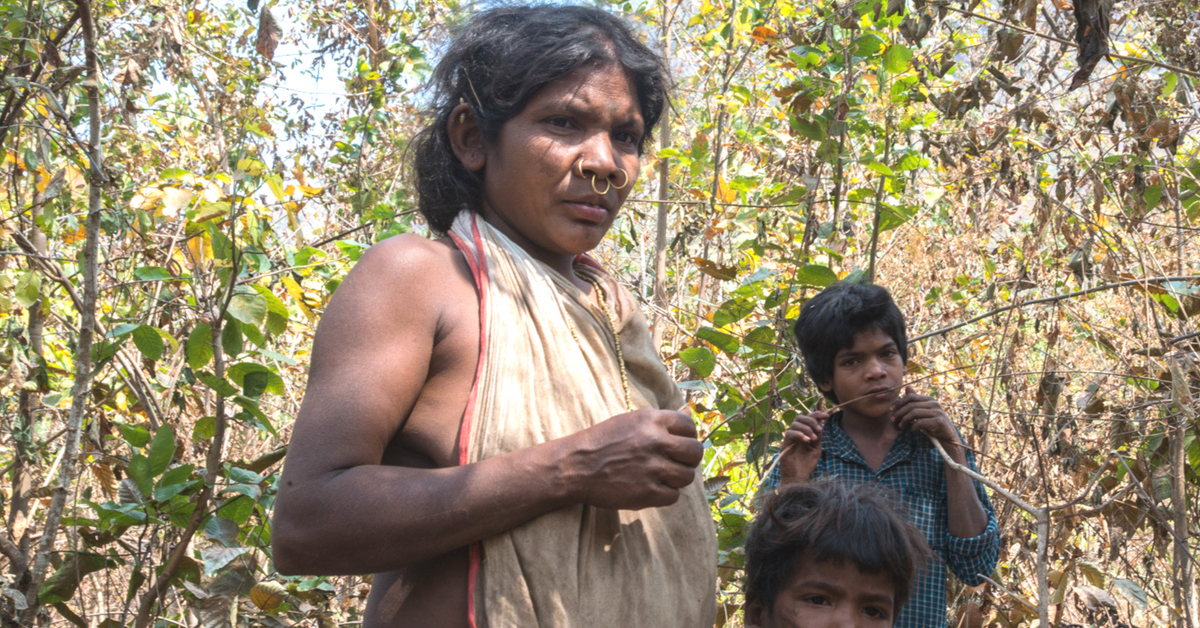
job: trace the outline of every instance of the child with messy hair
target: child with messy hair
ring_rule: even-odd
[[[999,528],[984,487],[956,468],[946,464],[931,442],[936,439],[958,465],[974,469],[974,460],[953,422],[935,397],[919,394],[903,381],[909,353],[904,317],[886,289],[876,285],[843,282],[827,288],[804,304],[794,329],[809,376],[837,411],[814,411],[797,416],[786,432],[780,456],[765,486],[768,490],[812,478],[835,477],[851,483],[877,484],[891,489],[904,505],[905,516],[924,536],[934,555],[913,586],[912,599],[895,621],[899,628],[941,628],[946,626],[946,574],[948,569],[969,586],[981,585],[996,567],[999,554]]]
[[[892,508],[893,503],[885,489],[871,484],[853,484],[831,479],[789,485],[769,497],[750,530],[746,546],[746,589],[745,626],[763,628],[890,628],[908,598],[917,573],[931,553],[921,534]]]

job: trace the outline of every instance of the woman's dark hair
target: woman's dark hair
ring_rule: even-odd
[[[770,613],[783,586],[788,582],[801,558],[816,563],[852,564],[865,574],[886,574],[895,585],[895,612],[899,611],[909,597],[914,579],[933,554],[921,533],[897,512],[897,500],[883,487],[873,484],[851,484],[833,477],[804,483],[788,485],[767,499],[763,509],[751,525],[746,544],[746,595],[755,599]]]
[[[494,8],[473,16],[454,37],[432,76],[433,97],[430,112],[431,123],[414,138],[412,147],[413,169],[417,180],[418,208],[434,233],[446,233],[461,209],[478,210],[483,180],[476,174],[466,169],[454,155],[446,129],[451,111],[462,101],[470,105],[485,142],[496,142],[503,124],[520,113],[537,91],[583,66],[615,64],[629,72],[635,84],[645,127],[639,152],[668,105],[669,77],[662,59],[639,41],[625,21],[596,7],[539,5]]]
[[[844,282],[830,286],[808,301],[802,308],[794,330],[810,378],[817,384],[833,378],[835,356],[839,351],[853,347],[855,335],[863,331],[879,329],[892,338],[904,363],[908,361],[906,325],[904,317],[887,290],[879,285]],[[822,393],[835,404],[838,400],[832,391]]]

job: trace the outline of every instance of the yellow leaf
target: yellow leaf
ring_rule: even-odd
[[[173,218],[178,216],[179,212],[190,204],[194,196],[191,191],[172,187],[163,190],[163,215]]]
[[[130,206],[134,209],[149,210],[154,209],[159,201],[163,199],[164,193],[161,189],[150,187],[142,187],[134,196],[130,202]]]
[[[769,40],[775,39],[778,34],[776,30],[768,26],[759,26],[752,31],[752,37],[759,43],[764,43]]]
[[[36,109],[42,116],[49,117],[49,113],[45,106],[39,102],[35,106]]]
[[[81,192],[87,188],[87,181],[83,171],[73,165],[68,164],[64,168],[64,175],[66,184],[75,192]]]
[[[301,183],[299,186],[300,191],[306,196],[310,197],[318,195],[322,193],[324,188],[320,187],[311,187]]]
[[[64,243],[71,244],[84,240],[86,237],[86,223],[80,223],[76,229],[67,228],[62,231],[61,238]]]
[[[164,131],[169,133],[173,133],[178,129],[177,125],[161,123],[158,119],[151,117],[150,121]]]
[[[278,583],[270,581],[264,581],[256,584],[251,588],[250,595],[251,601],[259,608],[265,611],[272,611],[279,607],[285,599],[287,595],[286,589]]]
[[[736,192],[730,189],[727,185],[723,177],[718,177],[717,194],[718,200],[724,203],[732,203],[736,198]]]
[[[35,173],[35,185],[39,193],[44,193],[51,179],[51,175],[45,167],[39,164]]]
[[[305,302],[303,290],[291,277],[284,276],[281,280],[287,291],[310,322],[316,322],[316,316]]]
[[[200,231],[197,235],[189,239],[187,245],[193,261],[198,264],[202,263],[212,258],[211,243],[207,231]]]

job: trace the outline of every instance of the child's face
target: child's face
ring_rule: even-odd
[[[893,338],[879,328],[861,331],[855,335],[853,346],[838,352],[834,359],[832,379],[819,383],[823,391],[833,391],[842,407],[844,412],[875,420],[885,420],[889,418],[893,403],[898,399],[905,370],[905,365]]]
[[[749,601],[746,608],[745,625],[763,628],[889,628],[893,625],[895,613],[894,604],[895,584],[890,576],[880,573],[864,573],[851,563],[814,562],[803,558],[797,564],[790,578],[780,589],[773,608],[769,614],[756,600]]]

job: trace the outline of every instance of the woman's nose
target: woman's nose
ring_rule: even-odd
[[[605,133],[594,133],[582,145],[582,153],[576,163],[577,174],[584,178],[589,178],[593,176],[600,180],[608,179],[618,174],[619,167],[612,143]]]

